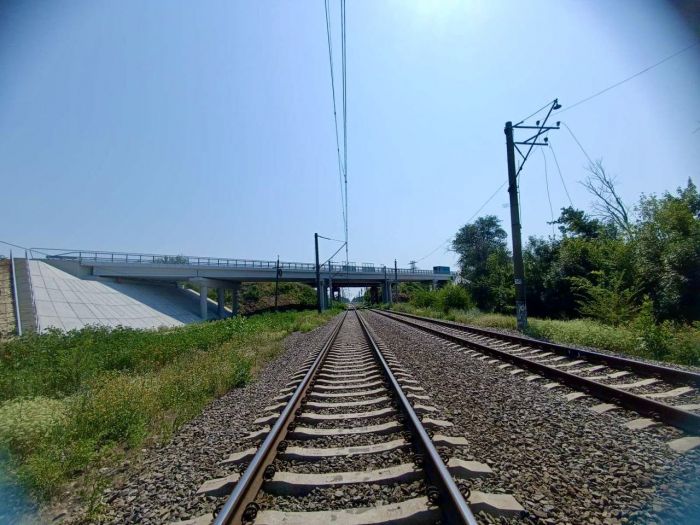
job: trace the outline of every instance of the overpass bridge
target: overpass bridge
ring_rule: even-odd
[[[301,282],[321,289],[321,307],[326,309],[335,294],[342,287],[369,287],[376,298],[381,293],[383,302],[392,302],[391,286],[395,283],[406,282],[427,282],[435,286],[452,280],[455,275],[448,267],[435,267],[431,270],[411,268],[395,268],[367,263],[336,264],[331,262],[323,263],[318,270],[318,285],[316,264],[310,263],[190,256],[97,251],[63,251],[44,249],[32,249],[31,254],[40,254],[44,262],[79,278],[107,278],[132,282],[191,283],[200,288],[200,313],[202,318],[207,318],[207,294],[210,288],[217,289],[219,318],[225,316],[225,289],[232,290],[231,310],[235,316],[238,310],[238,291],[242,282],[272,282],[276,281]]]

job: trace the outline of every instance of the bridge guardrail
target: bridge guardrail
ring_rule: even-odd
[[[49,259],[77,260],[83,262],[134,264],[158,264],[189,265],[232,268],[267,269],[276,269],[278,264],[280,269],[302,271],[315,272],[316,268],[314,263],[290,262],[248,259],[205,257],[196,256],[97,251],[75,250],[62,250],[43,248],[32,248],[32,254],[39,253]],[[371,263],[357,263],[337,264],[326,263],[322,267],[322,271],[331,271],[339,274],[348,273],[386,273],[389,279],[393,279],[394,268],[382,266],[375,266]],[[435,275],[432,270],[400,268],[395,271],[403,275]]]

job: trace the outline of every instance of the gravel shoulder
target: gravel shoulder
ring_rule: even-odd
[[[585,403],[567,402],[561,389],[545,390],[541,381],[529,382],[485,361],[468,357],[463,350],[452,349],[421,332],[397,323],[375,313],[368,313],[366,318],[376,333],[426,390],[435,406],[455,425],[451,433],[466,437],[470,443],[467,458],[488,463],[494,471],[494,477],[473,480],[470,487],[474,490],[511,493],[525,507],[530,515],[522,521],[534,523],[594,523],[611,525],[621,523],[692,523],[692,516],[698,516],[697,492],[700,475],[700,449],[681,456],[671,451],[660,433],[649,431],[629,431],[620,424],[620,415],[613,413],[598,415],[590,411]]]
[[[282,353],[260,370],[258,376],[245,387],[234,389],[214,401],[197,417],[182,427],[168,443],[143,450],[139,462],[126,462],[117,469],[120,473],[102,493],[103,506],[99,523],[120,524],[159,524],[186,519],[213,512],[218,499],[194,495],[204,481],[230,474],[234,469],[217,464],[230,453],[252,446],[241,439],[258,428],[252,423],[272,401],[304,360],[317,351],[341,317],[337,316],[327,324],[307,333],[294,333],[284,340]],[[73,524],[86,522],[79,512],[84,509],[70,509],[60,523]]]
[[[658,365],[674,369],[696,373],[700,373],[700,367],[656,360],[640,356],[632,355],[614,351],[572,343],[561,343],[544,338],[540,339],[525,335],[515,330],[493,327],[474,325],[450,321],[458,325],[491,331],[502,334],[529,338],[535,341],[540,341],[558,344],[577,349],[595,352],[601,354],[630,359],[654,365]],[[388,312],[399,314],[402,312],[394,312],[388,309]],[[434,318],[442,321],[443,319]]]

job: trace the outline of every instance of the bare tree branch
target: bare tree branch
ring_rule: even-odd
[[[631,226],[627,209],[621,198],[617,192],[615,185],[616,181],[614,177],[607,174],[600,158],[586,168],[590,174],[582,184],[596,199],[593,205],[593,208],[597,216],[614,224],[624,232],[629,233]]]

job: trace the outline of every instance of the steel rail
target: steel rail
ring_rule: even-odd
[[[432,334],[455,343],[469,347],[545,376],[592,395],[605,401],[610,401],[639,413],[676,427],[692,434],[700,434],[700,415],[668,405],[610,386],[588,379],[533,361],[472,341],[454,334],[447,333],[415,322],[406,318],[390,315],[384,311],[374,310],[378,313],[386,317]],[[425,321],[432,322],[432,320],[420,319]]]
[[[365,321],[359,313],[355,312],[364,334],[381,365],[383,373],[388,380],[396,396],[401,411],[414,439],[413,443],[423,456],[423,465],[430,483],[438,489],[438,500],[443,519],[442,523],[477,525],[476,520],[436,449],[432,441],[392,372],[382,353],[370,333]]]
[[[523,336],[502,333],[482,328],[401,312],[391,311],[393,315],[402,316],[456,329],[462,331],[495,338],[510,342],[550,351],[566,356],[573,359],[584,358],[592,362],[608,365],[613,368],[626,370],[640,374],[656,377],[672,383],[693,385],[700,388],[700,373],[691,372],[617,356],[604,354],[590,350],[579,349],[565,345],[543,341]]]
[[[314,361],[261,445],[213,522],[216,525],[238,525],[244,522],[244,516],[248,519],[247,513],[255,514],[255,510],[249,510],[249,505],[253,503],[263,483],[266,468],[273,462],[279,445],[286,436],[288,428],[293,421],[306,393],[311,385],[313,379],[334,342],[347,316],[346,312],[328,338]]]

